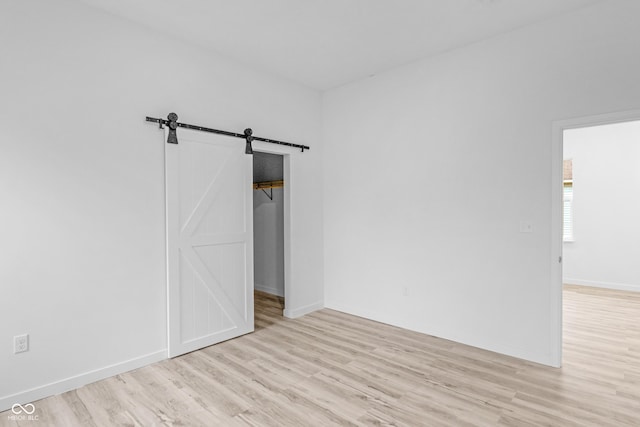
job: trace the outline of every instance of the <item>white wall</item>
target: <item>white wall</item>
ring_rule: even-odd
[[[430,59],[408,65],[325,93],[323,103],[325,274],[325,303],[328,307],[499,352],[553,365],[551,260],[560,254],[551,254],[551,133],[553,120],[640,108],[640,54],[639,2],[610,1]],[[519,233],[521,221],[532,222],[533,233]]]
[[[640,120],[624,123],[568,130],[563,134],[564,158],[573,160],[574,212],[574,241],[563,243],[563,282],[568,283],[640,291],[640,270],[637,263],[640,258],[640,172]]]
[[[163,131],[143,120],[146,115],[161,116],[176,110],[182,121],[239,131],[251,125],[256,134],[311,145],[311,150],[303,154],[292,150],[292,295],[286,303],[293,309],[322,305],[323,279],[320,121],[320,95],[315,91],[241,66],[72,1],[4,1],[0,18],[0,196],[0,291],[3,303],[0,312],[0,411],[19,401],[28,401],[165,357],[166,341],[166,307]],[[30,333],[30,352],[13,355],[13,335]]]
[[[279,296],[284,296],[284,232],[283,213],[284,202],[283,197],[284,193],[282,188],[277,188],[265,191],[272,195],[272,200],[261,190],[254,191],[253,198],[254,202],[254,275],[255,289]]]

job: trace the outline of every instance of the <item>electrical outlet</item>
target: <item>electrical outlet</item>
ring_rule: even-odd
[[[408,296],[409,292],[407,285],[406,287],[405,285],[402,289],[402,293],[404,297]]]
[[[25,335],[14,336],[14,354],[25,352],[29,350],[29,335],[27,334],[23,334]]]

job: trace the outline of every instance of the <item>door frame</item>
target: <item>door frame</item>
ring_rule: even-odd
[[[562,220],[563,194],[562,190],[563,182],[563,135],[565,130],[575,129],[640,120],[640,110],[629,110],[554,121],[552,125],[551,168],[551,277],[550,291],[551,311],[550,321],[551,333],[551,349],[550,354],[552,367],[562,367],[563,323],[563,269],[562,265],[563,255]]]
[[[292,187],[291,174],[293,158],[291,148],[267,143],[259,141],[252,141],[252,147],[254,152],[259,152],[280,155],[283,157],[283,178],[284,182],[283,193],[283,206],[284,270],[283,278],[284,282],[284,305],[283,316],[289,318],[294,318],[292,311],[289,307],[292,300],[293,287],[292,280],[292,261],[291,252],[292,248],[291,231],[291,195]]]

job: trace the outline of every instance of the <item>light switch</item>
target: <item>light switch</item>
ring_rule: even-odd
[[[531,222],[529,221],[521,221],[520,224],[520,232],[523,233],[532,233],[533,231],[533,227]]]

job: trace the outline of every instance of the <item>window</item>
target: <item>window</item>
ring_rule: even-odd
[[[567,242],[573,241],[573,183],[569,181],[565,181],[563,188],[563,241]]]
[[[570,242],[574,240],[573,225],[573,187],[572,164],[572,160],[563,160],[563,242]]]

